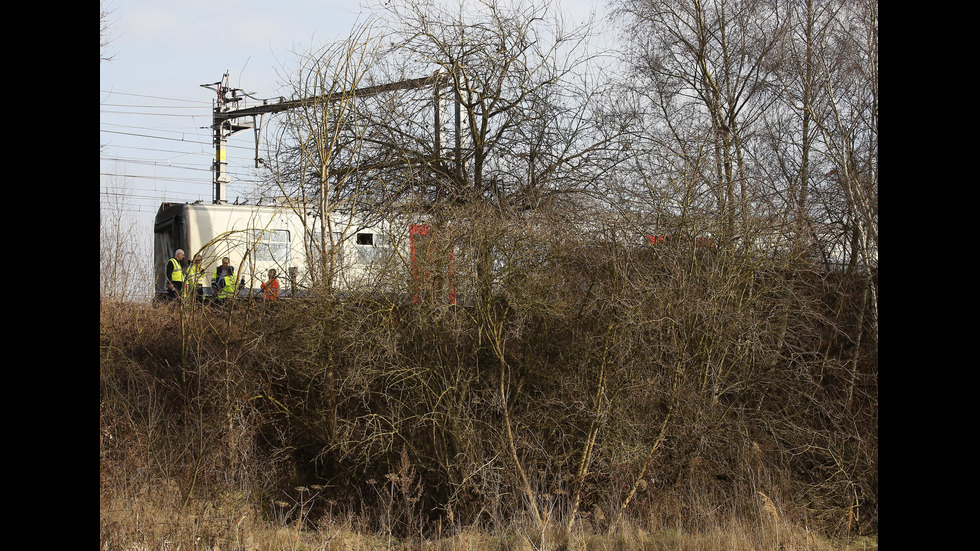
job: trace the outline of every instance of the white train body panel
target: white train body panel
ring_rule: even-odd
[[[302,213],[285,206],[268,206],[186,203],[164,203],[158,212],[155,225],[154,252],[156,270],[155,292],[164,293],[166,263],[179,247],[185,251],[184,269],[199,252],[203,259],[205,295],[212,295],[212,273],[223,257],[229,257],[238,279],[246,281],[239,294],[257,294],[270,269],[276,269],[284,295],[298,296],[308,291],[318,276],[309,269],[326,266],[318,260],[322,250],[332,255],[335,288],[342,290],[369,287],[379,274],[403,267],[408,244],[408,220],[395,224],[379,221],[371,222],[365,215],[332,214],[326,232],[321,232],[321,219],[309,216],[304,221]],[[326,248],[319,245],[324,234],[327,241]]]

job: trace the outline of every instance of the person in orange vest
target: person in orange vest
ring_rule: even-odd
[[[268,273],[269,280],[266,282],[261,284],[261,288],[263,295],[263,300],[266,301],[277,300],[279,295],[280,287],[277,277],[277,273],[275,269],[270,269]]]

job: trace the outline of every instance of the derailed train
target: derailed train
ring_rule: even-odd
[[[310,273],[310,266],[323,268],[329,265],[334,289],[341,292],[370,290],[412,294],[437,292],[441,300],[456,303],[455,250],[433,244],[433,230],[422,215],[400,215],[393,217],[338,211],[331,213],[324,226],[323,218],[285,201],[270,205],[239,205],[216,203],[163,203],[156,216],[154,232],[155,294],[163,297],[166,292],[165,266],[178,248],[185,251],[185,267],[199,253],[202,257],[204,296],[216,295],[212,279],[213,270],[225,256],[230,259],[238,279],[244,281],[237,291],[240,297],[257,297],[270,269],[277,270],[283,297],[303,297],[313,289],[317,274]],[[830,270],[841,270],[856,253],[834,239],[823,247],[821,265]],[[660,247],[678,239],[666,234],[645,235],[641,232],[624,238],[638,246]],[[764,239],[757,236],[753,241],[757,252],[776,254],[785,247],[785,237],[773,234]],[[717,246],[713,238],[706,234],[691,239],[696,251],[713,252]],[[320,262],[323,253],[330,254],[329,262]],[[871,260],[877,266],[877,250]],[[393,284],[402,288],[381,289]]]
[[[202,258],[204,295],[215,296],[212,274],[223,258],[228,256],[238,278],[244,281],[237,292],[240,297],[257,296],[270,268],[279,274],[283,297],[303,296],[311,289],[315,278],[309,266],[322,266],[318,259],[326,250],[331,256],[335,282],[340,288],[354,289],[372,285],[382,270],[405,269],[410,274],[417,244],[430,232],[423,220],[399,216],[397,223],[375,216],[337,212],[331,214],[325,225],[320,217],[289,204],[261,205],[208,204],[198,203],[162,203],[156,216],[154,230],[155,295],[162,296],[166,291],[165,265],[178,248],[185,252],[185,267],[199,253]]]

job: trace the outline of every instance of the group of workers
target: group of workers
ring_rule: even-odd
[[[167,296],[172,300],[194,298],[204,301],[205,271],[202,265],[203,260],[201,254],[196,254],[191,264],[185,269],[182,264],[185,254],[182,249],[177,249],[173,257],[168,260],[165,271]],[[224,257],[220,265],[215,268],[211,275],[211,285],[213,297],[221,301],[235,296],[240,286],[246,285],[243,277],[239,282],[229,257]],[[271,301],[279,299],[280,287],[276,270],[271,268],[268,272],[268,280],[261,284],[262,297],[264,301]]]

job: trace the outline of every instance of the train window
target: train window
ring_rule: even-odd
[[[357,247],[358,257],[359,261],[363,263],[372,263],[381,259],[390,252],[386,238],[380,234],[364,232],[362,233],[357,233],[355,243],[360,247]]]
[[[288,263],[289,259],[289,230],[260,230],[255,232],[254,237],[256,241],[255,252],[255,259],[258,261],[271,261],[282,264]]]

